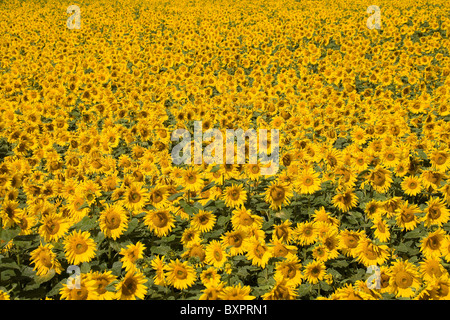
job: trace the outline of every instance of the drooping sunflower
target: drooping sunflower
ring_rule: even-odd
[[[284,183],[274,180],[276,181],[271,182],[267,189],[265,193],[265,201],[270,204],[270,208],[273,210],[278,210],[284,205],[289,204],[291,199],[293,196],[293,192],[291,188]]]
[[[128,225],[128,216],[124,208],[120,205],[112,204],[108,204],[105,210],[100,213],[99,221],[99,225],[101,230],[107,238],[111,238],[114,240],[118,238],[123,234],[126,229]]]
[[[195,269],[190,265],[189,265],[187,261],[182,262],[177,259],[175,261],[171,260],[167,265],[165,274],[169,285],[171,285],[177,289],[182,290],[186,289],[194,284],[197,277]]]
[[[247,193],[244,189],[242,185],[236,184],[231,185],[233,186],[229,186],[224,189],[223,193],[222,198],[225,202],[226,206],[231,208],[235,208],[243,206],[245,201],[247,200]]]
[[[292,223],[288,220],[284,220],[281,224],[274,225],[274,229],[272,235],[272,239],[279,239],[283,242],[288,244],[292,242],[293,238],[293,232],[291,227]]]
[[[219,292],[218,297],[221,300],[252,300],[256,298],[255,296],[250,295],[251,290],[251,286],[242,286],[240,282],[238,285],[232,286],[227,286],[223,288],[221,292]]]
[[[192,217],[191,220],[191,226],[196,229],[203,233],[207,232],[213,229],[214,226],[216,221],[216,217],[213,213],[209,211],[199,210],[199,212]]]
[[[315,284],[324,279],[324,278],[326,274],[326,268],[324,262],[320,261],[312,261],[305,265],[304,270],[303,269],[304,278],[308,283]]]
[[[53,269],[56,273],[60,274],[62,270],[61,266],[59,262],[56,258],[56,253],[53,252],[53,245],[48,243],[44,245],[40,244],[38,248],[34,250],[30,253],[31,261],[34,266],[33,270],[36,270],[36,274],[39,276],[43,276],[47,275],[49,271]]]
[[[146,285],[147,280],[143,274],[139,271],[129,271],[125,276],[116,286],[116,299],[121,300],[136,300],[136,298],[141,299],[139,300],[144,300],[146,294],[148,289]]]
[[[166,236],[172,229],[175,225],[174,223],[175,219],[172,213],[167,209],[158,209],[156,210],[152,210],[147,212],[146,216],[144,218],[144,224],[149,227],[149,228],[156,236],[161,237]]]
[[[95,241],[91,238],[90,232],[86,231],[75,230],[64,239],[65,256],[67,260],[72,264],[77,265],[84,262],[88,262],[92,260],[95,256],[97,250]]]
[[[392,291],[396,297],[405,297],[409,298],[413,297],[421,285],[420,276],[416,266],[406,260],[397,259],[395,262],[393,262],[390,268],[390,284]]]
[[[126,247],[127,248],[122,248],[119,253],[119,254],[123,256],[120,260],[122,262],[124,269],[125,267],[126,272],[132,272],[136,270],[136,261],[143,258],[143,254],[145,249],[146,249],[145,245],[139,241],[135,244],[131,244]]]

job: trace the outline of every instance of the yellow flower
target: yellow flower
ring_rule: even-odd
[[[196,273],[194,268],[190,265],[189,265],[187,261],[181,263],[178,258],[175,261],[171,260],[166,267],[166,277],[168,284],[173,286],[178,289],[182,290],[186,289],[194,284],[196,280]]]
[[[136,298],[143,300],[147,292],[147,285],[146,287],[147,280],[143,274],[139,271],[129,271],[125,276],[116,286],[116,299],[121,300],[136,300]]]
[[[87,231],[79,231],[75,230],[65,238],[64,243],[65,255],[68,261],[72,264],[77,265],[84,262],[89,262],[95,257],[97,248],[94,240],[90,238],[90,233]]]
[[[135,244],[131,244],[126,247],[127,248],[122,248],[119,253],[119,254],[123,256],[120,260],[123,264],[123,266],[127,272],[136,270],[136,263],[138,259],[142,259],[144,251],[147,248],[139,241]]]

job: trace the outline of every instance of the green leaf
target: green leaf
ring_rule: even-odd
[[[21,230],[20,228],[15,228],[17,229],[0,229],[0,248],[1,248],[7,245],[10,240],[11,240],[19,234]]]

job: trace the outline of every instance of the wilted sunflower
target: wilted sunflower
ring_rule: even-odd
[[[153,210],[147,212],[146,216],[144,218],[144,224],[149,227],[150,230],[155,233],[156,236],[161,237],[166,236],[172,229],[175,225],[174,223],[175,219],[172,213],[167,209],[159,209]]]
[[[165,273],[168,284],[171,285],[177,289],[182,290],[186,289],[194,284],[196,280],[196,272],[194,268],[190,265],[189,265],[187,261],[181,263],[178,258],[174,261],[172,260],[167,264]]]
[[[80,231],[75,230],[64,239],[65,256],[68,262],[72,264],[77,265],[84,262],[89,262],[95,257],[96,253],[96,244],[94,240],[90,238],[90,233],[87,231]]]
[[[147,292],[147,285],[146,287],[147,280],[141,272],[137,271],[133,272],[129,271],[125,276],[116,286],[116,299],[121,300],[136,300],[136,298],[143,300]]]
[[[108,204],[106,209],[101,212],[99,219],[99,225],[101,230],[105,235],[105,237],[110,238],[114,240],[120,237],[126,229],[128,225],[128,217],[126,212],[121,205],[114,205]]]
[[[240,282],[238,285],[232,286],[227,286],[223,288],[221,292],[219,292],[218,298],[221,300],[252,300],[256,298],[255,296],[251,296],[250,294],[251,290],[251,286],[242,286]]]
[[[285,184],[278,181],[272,181],[266,190],[265,195],[265,201],[270,204],[270,208],[274,210],[278,210],[284,205],[289,204],[291,199],[293,195],[293,190]]]

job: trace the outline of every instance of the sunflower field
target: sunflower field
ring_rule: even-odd
[[[448,182],[450,163],[450,3],[445,0],[376,0],[298,0],[124,0],[118,1],[0,0],[0,299],[107,300],[119,299],[164,300],[237,300],[450,299],[450,186]],[[261,176],[262,163],[173,164],[171,133],[180,127],[192,131],[194,121],[202,121],[202,129],[276,129],[280,131],[278,172]],[[381,20],[376,28],[370,28],[371,6],[378,6]]]

